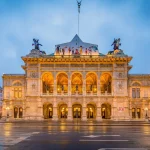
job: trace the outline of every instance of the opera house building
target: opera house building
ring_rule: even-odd
[[[125,121],[140,120],[146,120],[150,115],[150,74],[130,74],[129,72],[132,67],[130,64],[132,57],[125,54],[125,51],[119,49],[119,46],[106,54],[99,53],[98,45],[83,42],[77,34],[70,42],[56,45],[53,54],[47,54],[39,49],[40,45],[36,39],[33,44],[35,47],[31,52],[25,56],[21,57],[24,63],[22,67],[24,74],[3,74],[3,85],[4,93],[2,107],[2,119],[17,120],[41,120],[48,119],[54,121],[62,119],[70,121],[76,118],[78,118],[84,121],[89,120],[103,121],[104,120],[112,120],[116,121],[121,120]],[[117,40],[113,44],[117,47]]]

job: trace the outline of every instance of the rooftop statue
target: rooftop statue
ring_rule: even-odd
[[[80,14],[80,8],[82,0],[80,2],[77,0],[78,7],[78,11]]]
[[[34,37],[33,42],[35,43],[31,45],[33,46],[34,44],[35,48],[35,49],[40,50],[39,47],[40,46],[42,46],[42,44],[39,44],[39,39],[35,39]]]
[[[112,49],[116,50],[120,48],[118,47],[121,46],[120,39],[121,38],[115,39],[114,37],[114,41],[111,46],[114,45],[114,48]]]

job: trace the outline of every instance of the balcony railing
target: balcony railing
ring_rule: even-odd
[[[108,93],[104,92],[106,93],[100,93],[100,96],[112,96],[112,93]]]
[[[111,96],[114,94],[110,93],[99,93],[101,94],[90,92],[92,93],[87,92],[89,93],[85,93],[85,95],[82,93],[77,92],[73,93],[70,93],[72,97],[73,96],[83,96],[81,95],[88,96],[99,96],[97,95],[102,96]],[[42,93],[42,96],[67,96],[70,94],[68,93],[64,92],[66,93],[60,92],[62,93],[55,93],[57,94],[51,93]]]

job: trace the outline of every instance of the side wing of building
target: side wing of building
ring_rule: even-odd
[[[130,105],[130,114],[134,120],[135,117],[136,118],[147,118],[150,112],[149,113],[150,107],[150,74],[129,74],[128,77],[128,90]]]
[[[23,112],[25,105],[26,85],[26,79],[25,74],[4,74],[3,77],[3,101],[2,106],[3,104],[2,111],[2,118],[3,116],[7,117],[6,116],[11,118],[12,117],[19,118],[23,118]]]

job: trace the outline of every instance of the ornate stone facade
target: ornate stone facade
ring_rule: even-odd
[[[104,55],[96,51],[94,52],[87,53],[86,48],[83,50],[80,49],[80,53],[74,53],[70,54],[70,48],[66,54],[64,50],[62,54],[59,53],[58,46],[56,44],[56,50],[54,54],[49,55],[41,54],[39,50],[33,49],[30,54],[22,58],[25,64],[22,68],[25,70],[25,74],[3,74],[3,84],[4,94],[2,112],[3,119],[8,118],[12,120],[16,119],[33,120],[38,120],[49,119],[56,120],[64,118],[71,121],[75,118],[81,118],[81,120],[96,119],[94,120],[101,121],[102,119],[121,120],[145,120],[150,114],[150,75],[139,75],[129,74],[129,70],[133,67],[129,65],[132,57],[125,55],[122,50],[117,50],[118,52],[111,53]],[[75,36],[73,40],[69,43],[61,44],[59,47],[66,45],[77,43],[78,47],[82,48],[87,46],[86,43],[80,41],[79,37]],[[78,43],[82,44],[79,47]]]

